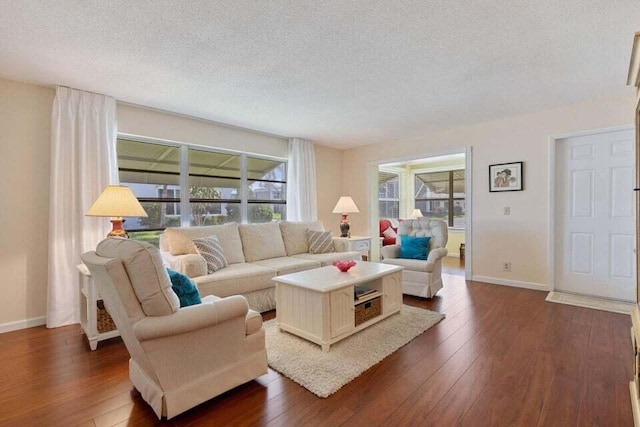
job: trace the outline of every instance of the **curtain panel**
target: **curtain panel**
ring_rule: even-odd
[[[289,154],[287,184],[287,220],[292,221],[315,221],[317,217],[316,180],[316,168],[314,146],[313,142],[304,139],[296,138],[289,139]]]
[[[80,254],[94,249],[110,230],[108,219],[85,217],[85,213],[108,184],[117,184],[117,166],[116,149],[117,127],[116,102],[110,97],[63,87],[57,87],[52,111],[49,234],[49,249],[47,311],[47,327],[51,328],[79,322],[79,273],[76,266],[81,263]]]

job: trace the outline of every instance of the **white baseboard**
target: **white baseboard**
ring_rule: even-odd
[[[529,289],[541,291],[549,291],[549,286],[545,284],[512,280],[507,280],[503,279],[484,276],[472,275],[472,281],[476,281],[481,282],[498,285],[506,286]]]
[[[447,256],[450,257],[456,258],[460,258],[460,254],[458,253],[448,253]]]
[[[0,334],[3,333],[19,330],[34,327],[41,326],[46,324],[46,317],[37,317],[39,318],[34,318],[18,321],[0,324]]]
[[[629,315],[632,309],[636,306],[635,303],[583,295],[572,294],[563,292],[551,291],[548,295],[545,300],[551,302],[606,311]]]

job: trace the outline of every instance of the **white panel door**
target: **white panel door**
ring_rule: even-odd
[[[635,196],[633,190],[635,182],[635,135],[633,130],[624,130],[569,138],[558,140],[556,146],[555,197],[555,289],[560,291],[630,301],[635,301],[636,290],[635,285]]]

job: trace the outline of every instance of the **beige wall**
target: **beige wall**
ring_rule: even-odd
[[[283,137],[272,136],[260,133],[223,125],[212,122],[130,105],[118,103],[118,132],[179,142],[195,144],[281,157],[288,157],[288,140]]]
[[[315,145],[317,184],[317,199],[318,219],[322,221],[326,230],[332,230],[334,235],[340,235],[339,224],[341,216],[338,214],[333,214],[332,211],[339,198],[342,194],[343,178],[343,174],[342,151],[324,146]]]
[[[54,93],[53,89],[41,87],[0,79],[0,167],[0,198],[2,205],[0,212],[0,222],[3,228],[0,243],[0,276],[2,280],[3,295],[0,299],[0,325],[40,318],[46,315],[47,277],[49,182],[50,135],[50,116]]]
[[[520,285],[547,285],[549,281],[547,265],[548,218],[548,136],[587,130],[633,124],[634,98],[631,92],[628,97],[587,102],[532,114],[438,132],[420,137],[351,149],[344,152],[343,163],[350,166],[343,171],[344,192],[352,195],[362,213],[353,215],[352,225],[354,234],[367,234],[369,225],[368,164],[372,162],[444,152],[471,146],[473,150],[473,215],[472,231],[473,245],[473,276],[492,278],[498,281],[525,282]],[[489,193],[487,172],[489,164],[524,160],[525,192]],[[502,261],[512,262],[512,272],[502,272]],[[504,206],[511,206],[511,216],[503,216]]]
[[[448,241],[446,247],[450,255],[459,255],[460,244],[465,242],[465,234],[464,230],[456,230],[450,229],[448,233]]]

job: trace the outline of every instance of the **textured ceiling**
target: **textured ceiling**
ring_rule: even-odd
[[[636,0],[483,0],[304,1],[298,0],[168,1],[0,0],[0,77],[51,85],[58,84],[104,93],[125,101],[285,136],[306,137],[328,145],[347,147],[415,136],[428,131],[521,114],[584,100],[633,93],[625,84],[633,33],[640,28],[640,3]]]

